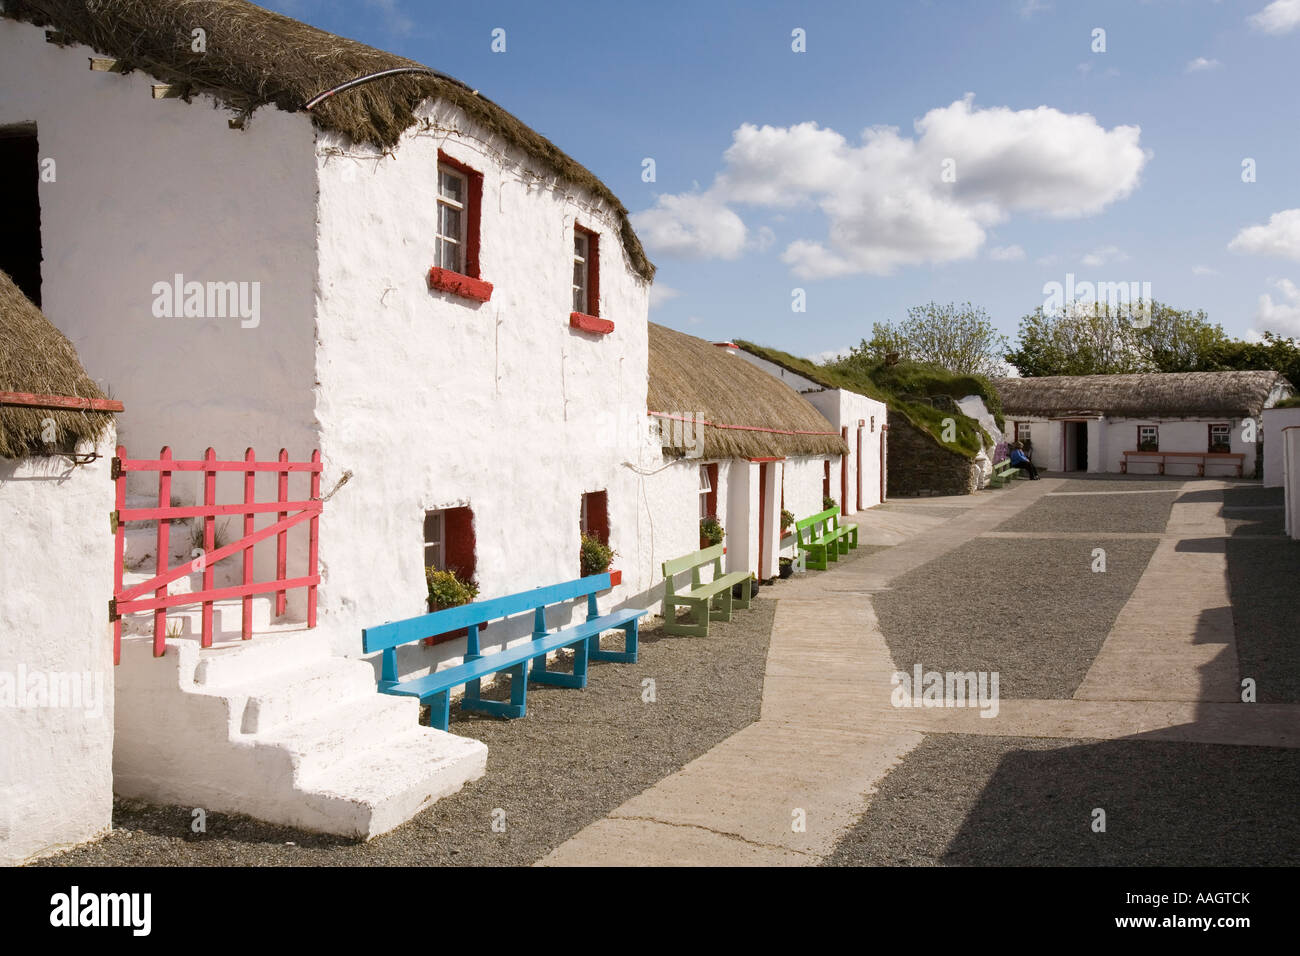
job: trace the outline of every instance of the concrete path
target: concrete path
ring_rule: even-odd
[[[1065,485],[1061,479],[1047,478],[972,497],[897,501],[858,515],[861,543],[894,545],[823,573],[811,572],[782,586],[769,650],[760,719],[557,847],[540,865],[816,865],[864,811],[880,779],[929,733],[1097,739],[1128,737],[1258,746],[1300,747],[1300,705],[1240,704],[1232,619],[1228,596],[1221,501],[1176,502],[1164,533],[1034,532],[994,531],[1002,522]],[[900,576],[978,537],[1044,538],[1158,537],[1155,553],[1073,700],[1002,700],[995,719],[973,708],[894,708],[889,701],[894,666],[870,600]],[[1197,491],[1222,490],[1226,482],[1189,482]]]

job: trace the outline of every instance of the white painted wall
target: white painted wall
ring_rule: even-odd
[[[117,435],[132,457],[155,457],[165,443],[177,458],[199,458],[210,444],[222,458],[242,458],[248,445],[269,459],[285,446],[293,458],[306,458],[315,446],[313,382],[316,217],[313,131],[309,118],[269,108],[258,111],[245,131],[232,130],[210,98],[153,100],[150,79],[142,70],[125,75],[88,71],[89,47],[47,44],[42,27],[0,19],[0,125],[36,123],[40,157],[54,160],[55,181],[40,183],[44,313],[71,339],[91,377],[125,405]],[[260,324],[244,329],[239,318],[157,318],[153,313],[155,282],[171,282],[178,272],[187,280],[260,282]],[[242,500],[241,475],[227,474],[218,482],[220,501]],[[197,475],[175,475],[173,495],[192,500],[197,490]],[[259,553],[259,574],[273,575],[273,545]],[[275,479],[266,475],[260,493],[270,495]],[[137,487],[156,494],[156,478]],[[229,522],[233,538],[239,534],[239,518]]]
[[[73,467],[66,458],[0,459],[0,529],[4,529],[0,559],[0,797],[0,865],[13,865],[99,837],[111,827],[114,688],[111,633],[106,610],[112,594],[113,539],[106,518],[114,503],[107,457],[86,465]],[[42,706],[42,698],[26,696],[39,684],[47,687],[58,681],[57,706]],[[96,450],[111,455],[112,432]],[[76,696],[65,681],[77,682]]]
[[[1267,487],[1279,487],[1283,485],[1283,446],[1282,435],[1283,429],[1292,426],[1300,426],[1300,407],[1268,408],[1263,411],[1261,425],[1264,446],[1263,469],[1263,484]]]
[[[1283,475],[1285,515],[1285,531],[1294,539],[1300,540],[1300,426],[1288,426],[1281,432],[1282,444],[1282,469]]]
[[[849,453],[848,457],[847,506],[849,513],[858,510],[859,492],[862,509],[869,508],[881,503],[881,474],[885,466],[881,433],[887,421],[887,406],[881,402],[848,390],[835,389],[808,393],[804,395],[832,425],[832,430],[841,431],[847,425]],[[832,495],[843,504],[845,500],[839,488],[841,483],[840,462],[836,459],[832,465]],[[862,461],[858,462],[858,434],[861,429]]]
[[[750,364],[779,379],[799,393],[822,391],[825,387],[806,377],[790,371],[782,366],[742,349],[736,348],[726,348],[728,354],[736,355]]]
[[[607,490],[615,567],[624,570],[624,584],[605,604],[647,591],[655,573],[643,555],[641,487],[631,465],[662,461],[650,440],[646,414],[648,284],[631,270],[621,250],[616,215],[578,188],[534,184],[519,172],[534,165],[530,159],[444,104],[426,105],[418,112],[434,126],[460,134],[409,130],[391,157],[323,135],[318,150],[320,245],[316,408],[328,486],[347,469],[355,477],[329,504],[322,542],[321,624],[339,653],[359,653],[362,627],[424,613],[423,522],[424,511],[467,504],[473,511],[481,599],[577,578],[580,498],[585,491]],[[495,287],[490,301],[482,304],[428,289],[426,275],[433,262],[438,148],[483,174],[481,275]],[[574,220],[600,234],[601,315],[615,324],[614,333],[599,337],[569,328]],[[531,629],[531,619],[487,631],[489,644],[522,636]],[[463,652],[463,641],[438,646],[427,657],[443,659]],[[696,523],[693,492],[684,494],[686,514]]]

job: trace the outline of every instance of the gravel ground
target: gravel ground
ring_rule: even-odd
[[[1225,493],[1223,514],[1229,535],[1284,535],[1284,488],[1265,488],[1261,486],[1244,486],[1230,489]]]
[[[1300,865],[1300,815],[1296,814],[1295,795],[1300,788],[1300,750],[1177,743],[1130,738],[1113,741],[1075,741],[937,734],[926,739],[884,778],[864,817],[837,845],[826,865],[944,865],[977,866],[1034,865]],[[1094,808],[1106,811],[1105,833],[1092,832]]]
[[[1095,540],[977,538],[894,581],[891,590],[876,595],[873,604],[896,667],[909,672],[919,662],[925,670],[999,671],[1000,695],[1006,698],[1058,699],[1071,697],[1082,681],[1155,550],[1156,540],[1101,538]],[[1106,573],[1092,572],[1092,548],[1101,546],[1106,552]],[[1088,501],[1099,511],[1110,498],[1053,500]]]
[[[524,865],[533,863],[575,833],[757,719],[775,604],[781,584],[764,589],[750,610],[736,610],[730,623],[713,622],[707,639],[663,635],[661,627],[643,628],[638,664],[593,663],[585,692],[530,685],[527,717],[513,722],[452,711],[451,732],[483,740],[489,746],[488,773],[391,833],[365,843],[270,825],[243,816],[209,813],[206,834],[192,834],[190,809],[117,801],[114,811],[114,833],[98,842],[45,861],[44,865],[480,865]],[[506,832],[493,832],[493,810],[505,810]],[[656,702],[643,702],[644,680],[653,678]]]
[[[1161,532],[1165,530],[1173,502],[1178,498],[1177,486],[1171,486],[1168,493],[1136,494],[1099,494],[1046,496],[999,526],[998,531],[1069,532],[1082,530],[1104,532]],[[1158,484],[1096,481],[1071,482],[1061,486],[1060,492],[1146,491],[1165,486]]]
[[[1229,583],[1240,674],[1256,680],[1258,702],[1300,703],[1300,588],[1300,546],[1287,538],[1281,537],[1276,540],[1230,540],[1226,542]]]

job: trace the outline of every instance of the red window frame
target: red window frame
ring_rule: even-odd
[[[600,317],[600,237],[598,233],[575,223],[574,228],[575,238],[580,234],[587,238],[587,254],[586,258],[587,276],[586,304],[585,311],[570,311],[570,326],[579,330],[596,334],[607,334],[614,330],[614,323]],[[569,264],[571,274],[573,262],[571,256]]]
[[[580,515],[580,531],[608,546],[610,535],[608,511],[608,493],[606,489],[582,494]]]
[[[481,220],[484,174],[438,150],[438,164],[456,172],[465,177],[467,186],[465,208],[465,272],[460,273],[434,266],[429,270],[428,281],[431,289],[446,292],[480,302],[490,301],[493,288],[492,284],[482,280],[480,259],[481,243]]]
[[[1227,445],[1226,452],[1231,452],[1231,432],[1232,428],[1231,423],[1216,422],[1212,423],[1207,423],[1207,453],[1215,453],[1214,442],[1214,430],[1216,427],[1226,429],[1227,433]]]

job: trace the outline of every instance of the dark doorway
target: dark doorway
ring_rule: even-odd
[[[0,269],[7,273],[23,293],[37,306],[41,306],[41,235],[38,185],[40,173],[36,130],[34,126],[0,128],[0,182],[5,183],[5,228],[0,230]]]
[[[1076,470],[1086,472],[1088,468],[1088,430],[1086,422],[1076,422],[1074,426],[1074,437]]]

